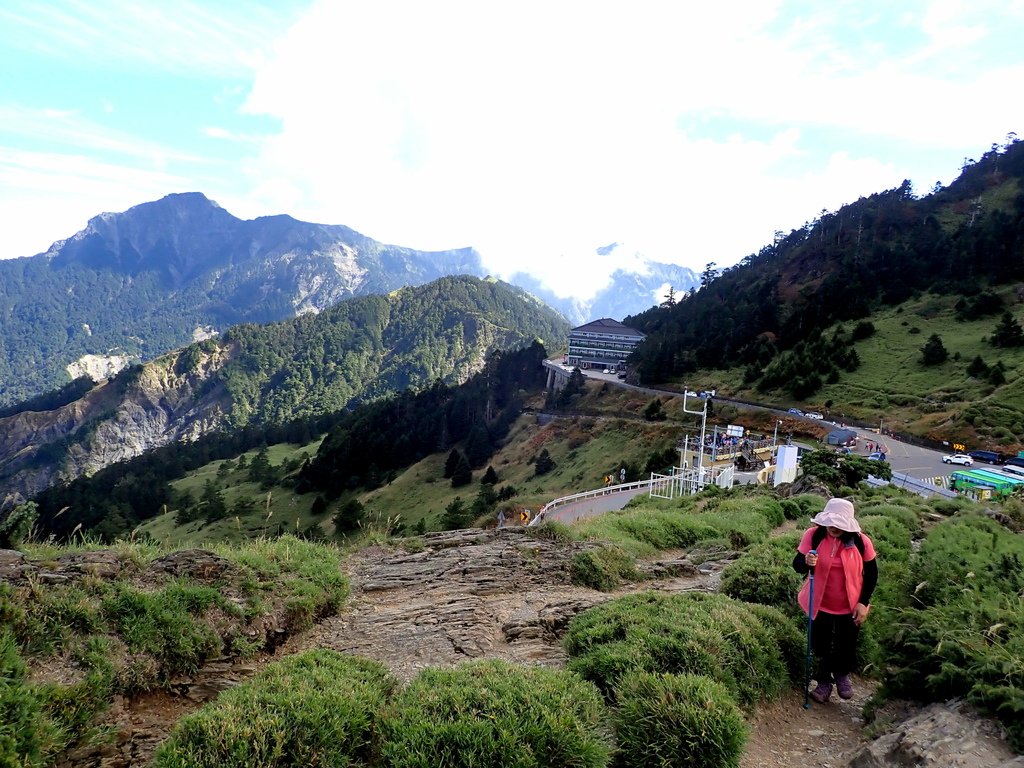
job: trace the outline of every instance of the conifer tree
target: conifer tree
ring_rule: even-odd
[[[930,366],[940,364],[948,358],[948,352],[944,346],[940,336],[934,332],[929,338],[925,345],[921,349],[922,354],[921,361],[925,366]]]
[[[453,448],[449,454],[444,465],[443,478],[450,479],[454,473],[456,466],[458,465],[461,454],[458,450]]]
[[[1024,330],[1019,323],[1008,310],[1003,314],[999,322],[990,337],[990,341],[994,346],[1010,348],[1024,346]]]
[[[499,482],[499,479],[492,465],[488,465],[487,469],[481,479],[481,484],[489,484],[493,486]]]
[[[451,484],[453,488],[460,487],[469,484],[472,480],[472,473],[471,468],[467,459],[464,455],[460,453],[459,458],[451,479]]]

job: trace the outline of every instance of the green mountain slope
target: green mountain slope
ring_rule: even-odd
[[[789,234],[720,275],[709,269],[701,289],[673,307],[654,309],[625,321],[649,335],[630,360],[639,378],[648,383],[684,380],[695,385],[726,383],[726,392],[766,400],[820,403],[831,401],[834,411],[885,419],[895,408],[919,406],[897,416],[908,429],[957,442],[996,441],[1009,448],[1024,441],[1024,434],[1012,425],[1024,422],[1019,413],[1004,412],[1003,407],[1017,408],[1017,346],[995,346],[993,330],[1005,311],[1013,323],[1024,319],[1018,286],[1024,275],[1024,143],[1014,140],[966,166],[955,183],[918,199],[906,181],[901,187],[862,199]],[[949,361],[932,366],[920,365],[921,348],[933,332],[948,340]],[[978,354],[989,364],[1003,359],[1005,383],[994,377],[967,375],[968,366]],[[883,330],[900,311],[892,329],[871,338],[867,322]]]
[[[915,197],[908,181],[897,188],[861,199],[790,233],[718,276],[711,269],[699,291],[669,309],[658,308],[627,319],[627,323],[650,335],[631,361],[645,381],[656,382],[700,369],[748,365],[756,370],[765,368],[774,357],[834,323],[866,317],[874,308],[897,305],[918,293],[929,290],[944,295],[969,295],[989,285],[1006,285],[1024,278],[1024,142],[1015,142],[986,154],[978,163],[966,166],[955,183],[921,198]]]
[[[312,419],[407,388],[426,388],[438,380],[457,385],[481,368],[492,351],[526,346],[536,339],[550,340],[556,349],[568,331],[565,320],[527,293],[499,282],[468,277],[451,277],[384,296],[358,297],[341,303],[327,311],[265,326],[247,325],[129,370],[50,411],[19,411],[0,419],[0,498],[30,497],[57,480],[68,480],[178,440],[193,440],[210,432]]]

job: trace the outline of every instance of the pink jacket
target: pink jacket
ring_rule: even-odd
[[[852,545],[840,547],[838,557],[842,562],[844,570],[846,591],[851,609],[859,602],[863,584],[863,567],[864,559],[856,546]],[[819,545],[817,565],[814,572],[816,584],[812,619],[816,618],[825,592],[824,588],[830,569],[836,561],[824,546]],[[805,614],[808,612],[810,580],[806,579],[798,594],[798,601]],[[806,554],[810,552],[812,537],[817,525],[806,530],[798,548],[799,552]],[[861,533],[866,555],[874,556],[874,546],[866,534]]]

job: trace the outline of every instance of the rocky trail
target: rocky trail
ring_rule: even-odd
[[[275,653],[245,664],[210,664],[192,681],[182,681],[173,692],[116,702],[108,720],[118,731],[116,742],[69,758],[64,767],[145,765],[176,719],[275,659],[312,648],[327,648],[375,659],[387,664],[398,678],[408,682],[424,667],[450,665],[473,659],[498,658],[514,662],[560,666],[567,661],[559,640],[572,617],[589,607],[629,592],[652,589],[673,592],[717,590],[719,573],[735,552],[665,553],[641,566],[650,579],[611,594],[570,584],[568,567],[573,554],[590,544],[549,541],[516,527],[502,530],[469,530],[426,535],[418,552],[372,547],[351,554],[345,562],[353,592],[343,612],[284,642]],[[989,723],[964,713],[955,704],[914,713],[890,706],[885,716],[896,721],[918,715],[893,734],[873,742],[860,711],[874,689],[870,683],[858,679],[855,698],[804,709],[802,693],[796,691],[759,709],[751,719],[751,732],[741,768],[791,768],[795,766],[882,768],[893,766],[1024,768],[1024,757],[1013,758]]]

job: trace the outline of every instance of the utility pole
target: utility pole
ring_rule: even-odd
[[[698,447],[698,452],[697,473],[692,492],[695,492],[703,487],[703,452],[706,428],[707,406],[707,399],[703,399],[703,406],[700,411],[690,410],[687,407],[687,398],[697,394],[684,389],[683,412],[695,415],[701,415],[702,419],[701,428],[701,432]]]

